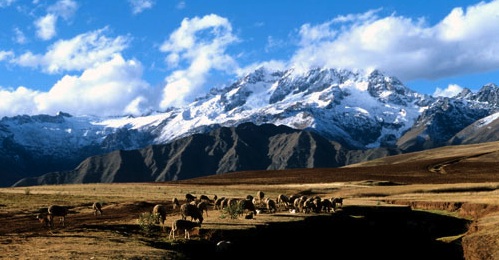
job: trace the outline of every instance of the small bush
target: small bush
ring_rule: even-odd
[[[220,218],[225,218],[228,216],[232,219],[236,219],[241,215],[243,214],[243,210],[242,205],[238,204],[240,203],[234,203],[236,204],[229,205],[222,210],[222,215],[221,213]]]
[[[138,223],[143,232],[147,235],[151,236],[154,230],[155,230],[158,217],[159,217],[158,214],[154,214],[147,212],[140,214],[138,221]]]
[[[31,189],[29,188],[25,188],[24,193],[26,195],[30,195],[31,193]]]

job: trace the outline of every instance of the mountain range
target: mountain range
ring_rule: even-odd
[[[49,184],[103,182],[134,182],[179,180],[235,171],[298,168],[338,167],[382,157],[451,145],[481,143],[499,140],[499,87],[492,83],[482,86],[476,93],[467,88],[454,97],[435,97],[414,92],[395,77],[384,75],[381,71],[349,70],[329,68],[318,68],[305,71],[294,69],[278,71],[261,68],[223,88],[213,88],[209,93],[187,105],[137,117],[129,116],[104,117],[95,116],[75,116],[62,112],[54,116],[46,115],[4,117],[0,121],[0,156],[2,180],[0,186],[23,186]]]

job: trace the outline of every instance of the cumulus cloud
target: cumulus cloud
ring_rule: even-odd
[[[233,57],[226,53],[226,48],[239,39],[232,33],[232,27],[227,19],[213,14],[202,17],[195,17],[191,19],[185,18],[178,29],[171,33],[168,40],[163,43],[160,48],[161,51],[167,53],[166,60],[169,67],[175,70],[165,79],[166,83],[163,92],[163,98],[160,105],[161,108],[166,108],[170,106],[177,106],[185,104],[188,99],[199,95],[199,90],[202,88],[211,70],[216,70],[229,73],[233,73],[239,67]]]
[[[15,89],[4,89],[0,87],[0,100],[3,100],[0,103],[0,115],[5,116],[11,116],[27,114],[28,115],[37,114],[36,106],[33,101],[39,92],[31,90],[22,86]]]
[[[45,16],[40,18],[35,21],[35,25],[37,28],[37,32],[36,32],[38,37],[43,40],[49,40],[55,36],[56,34],[55,24],[57,20],[57,16],[56,16],[52,14],[48,14]]]
[[[347,68],[376,68],[397,76],[404,81],[419,79],[436,79],[460,74],[481,72],[499,69],[499,36],[496,29],[499,22],[499,1],[494,1],[487,3],[481,2],[465,9],[461,8],[456,8],[440,22],[431,26],[422,18],[414,20],[400,16],[392,15],[385,17],[378,17],[379,9],[358,15],[341,16],[322,24],[317,25],[305,24],[299,30],[300,46],[289,63],[299,67],[310,67],[323,66]]]
[[[56,28],[56,23],[59,17],[61,17],[65,20],[69,20],[74,14],[78,6],[75,1],[69,0],[60,0],[53,5],[52,5],[47,8],[47,13],[46,15],[35,20],[34,24],[37,29],[36,33],[39,38],[43,40],[49,40],[56,36],[57,33]]]
[[[129,0],[129,3],[132,9],[132,12],[134,15],[143,12],[144,10],[152,8],[154,4],[154,1],[150,0]]]
[[[433,95],[433,96],[438,97],[438,96],[447,97],[453,97],[460,93],[463,89],[461,86],[454,84],[450,84],[446,89],[442,89],[437,87]]]
[[[10,61],[21,66],[28,67],[38,68],[47,73],[53,74],[66,71],[81,70],[88,68],[100,63],[107,61],[112,58],[114,54],[123,50],[127,47],[128,41],[127,37],[119,36],[115,38],[110,38],[105,35],[106,28],[78,35],[71,39],[67,40],[60,40],[51,45],[46,53],[42,54],[35,54],[31,52],[27,52]]]
[[[68,40],[60,40],[48,47],[47,52],[40,54],[35,54],[28,52],[16,57],[13,52],[0,51],[0,60],[7,60],[15,64],[39,69],[43,72],[52,74],[59,73],[76,72],[76,74],[66,74],[46,92],[33,91],[25,87],[19,87],[15,89],[0,89],[0,115],[32,114],[55,114],[60,111],[76,115],[101,115],[105,116],[131,114],[129,115],[139,115],[149,112],[155,109],[153,94],[149,84],[143,80],[143,66],[138,60],[125,60],[120,52],[127,47],[127,38],[120,36],[113,38],[103,35],[107,30],[103,29],[75,36]]]
[[[141,79],[143,70],[142,65],[134,60],[125,61],[121,55],[116,54],[113,58],[94,67],[86,70],[79,76],[71,75],[65,75],[47,92],[34,91],[24,87],[19,87],[15,90],[9,89],[0,89],[0,114],[8,116],[23,114],[55,114],[60,111],[76,115],[97,115],[108,116],[129,114],[130,115],[140,115],[147,111],[152,111],[149,96],[152,96],[148,83]]]
[[[134,60],[125,61],[122,56],[117,54],[110,60],[102,63],[92,68],[87,69],[79,76],[66,75],[55,84],[48,92],[42,93],[38,93],[33,99],[36,111],[40,113],[56,114],[59,110],[79,115],[84,114],[107,115],[119,115],[128,114],[139,115],[144,111],[150,110],[148,102],[148,95],[149,87],[147,83],[141,79],[143,69],[141,64]]]

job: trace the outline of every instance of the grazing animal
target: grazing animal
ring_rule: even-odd
[[[62,226],[65,226],[65,219],[68,213],[68,209],[65,207],[57,205],[51,205],[48,209],[48,218],[50,227],[53,227],[53,221],[54,217],[59,217],[59,223],[62,223]]]
[[[92,206],[94,212],[92,213],[95,215],[100,214],[98,215],[102,215],[103,211],[102,210],[102,204],[99,202],[94,202]]]
[[[260,203],[262,203],[262,201],[264,197],[264,192],[262,191],[258,191],[257,193],[257,197]]]
[[[197,204],[198,209],[202,212],[200,213],[206,212],[206,216],[208,217],[208,206],[207,202],[203,201],[202,201]]]
[[[214,210],[221,209],[222,209],[222,201],[225,200],[225,197],[220,197],[222,198],[217,198],[215,201],[214,206]]]
[[[276,202],[272,199],[267,199],[266,202],[266,206],[269,213],[275,213],[277,210],[277,206]]]
[[[204,195],[200,195],[200,201],[203,201],[207,203],[210,203],[211,201],[208,196]]]
[[[249,211],[253,213],[253,215],[257,215],[256,207],[255,207],[254,203],[250,200],[244,199],[246,200],[240,200],[239,203],[240,206],[243,211]]]
[[[322,210],[327,213],[328,213],[332,211],[334,212],[333,204],[332,203],[330,199],[323,199],[321,203],[322,205]]]
[[[185,196],[187,202],[190,202],[195,200],[196,198],[197,197],[191,194],[187,193]]]
[[[152,213],[157,217],[156,220],[156,224],[161,224],[162,228],[164,231],[166,230],[165,223],[167,211],[166,205],[158,204],[154,206]]]
[[[283,207],[288,208],[290,201],[289,197],[283,194],[279,194],[276,201],[278,205],[278,207],[285,206]]]
[[[343,198],[341,197],[334,197],[331,199],[333,206],[333,208],[336,209],[338,207],[342,207],[343,205]]]
[[[184,221],[189,216],[191,217],[191,221],[194,220],[198,220],[200,224],[203,221],[203,217],[202,213],[197,206],[189,203],[185,203],[181,205],[180,210],[182,218]]]
[[[45,226],[48,227],[50,227],[50,218],[48,214],[49,213],[39,213],[36,217],[39,221],[41,223]]]
[[[173,207],[174,211],[177,207],[180,207],[180,205],[179,201],[175,196],[172,200]]]
[[[189,239],[190,239],[190,231],[197,227],[201,227],[201,223],[191,221],[182,219],[178,219],[173,221],[171,230],[169,235],[169,239],[171,238],[175,239],[175,235],[179,230],[183,230],[184,232],[184,238]]]

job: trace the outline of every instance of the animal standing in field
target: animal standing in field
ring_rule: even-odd
[[[277,210],[277,206],[276,202],[272,199],[269,199],[269,198],[265,201],[266,203],[266,207],[269,213],[275,213]]]
[[[338,207],[342,207],[343,205],[343,198],[341,197],[334,197],[332,198],[331,199],[334,210],[335,209]]]
[[[59,217],[59,223],[62,223],[62,226],[65,226],[65,219],[68,213],[68,209],[66,207],[57,205],[51,205],[48,209],[48,218],[50,227],[54,227],[53,222],[54,217]]]
[[[175,235],[179,230],[183,230],[184,232],[184,238],[186,239],[190,239],[190,233],[193,229],[197,227],[201,227],[201,223],[191,221],[183,219],[178,219],[173,221],[171,230],[169,235],[169,239],[171,238],[175,239]]]
[[[259,203],[262,203],[263,201],[264,196],[264,192],[262,191],[258,191],[257,193],[257,197],[259,201]]]
[[[241,214],[245,212],[246,211],[252,212],[253,215],[256,215],[257,213],[256,208],[252,200],[244,199],[239,201],[239,204],[242,210]]]
[[[162,228],[164,231],[166,230],[165,223],[167,211],[166,206],[161,204],[158,204],[154,206],[152,213],[157,217],[156,222],[156,224],[161,224]]]
[[[205,212],[207,217],[208,217],[208,205],[206,201],[202,201],[197,204],[198,209],[202,212],[201,213]]]
[[[283,206],[286,210],[288,208],[290,201],[289,197],[283,194],[279,194],[276,201],[278,205],[278,207],[279,207]]]
[[[180,205],[179,201],[175,196],[172,200],[173,207],[174,211],[175,209],[180,207]]]
[[[189,215],[191,218],[191,220],[198,220],[200,224],[201,222],[202,224],[203,218],[202,213],[197,206],[189,203],[185,203],[181,205],[180,210],[182,218],[184,221]]]
[[[202,201],[206,202],[207,203],[211,203],[211,201],[208,196],[204,195],[200,195],[199,200]]]
[[[222,198],[217,198],[214,203],[214,210],[221,209],[222,209],[222,201],[226,200],[225,199],[225,197],[220,197]]]
[[[41,223],[45,226],[48,227],[50,227],[50,216],[49,218],[48,213],[39,213],[36,217],[39,221]]]
[[[103,211],[102,210],[102,204],[99,202],[94,202],[92,206],[93,209],[93,213],[96,217],[97,214],[102,215]]]
[[[187,202],[195,201],[196,200],[196,196],[195,196],[191,194],[187,193],[185,196]]]

